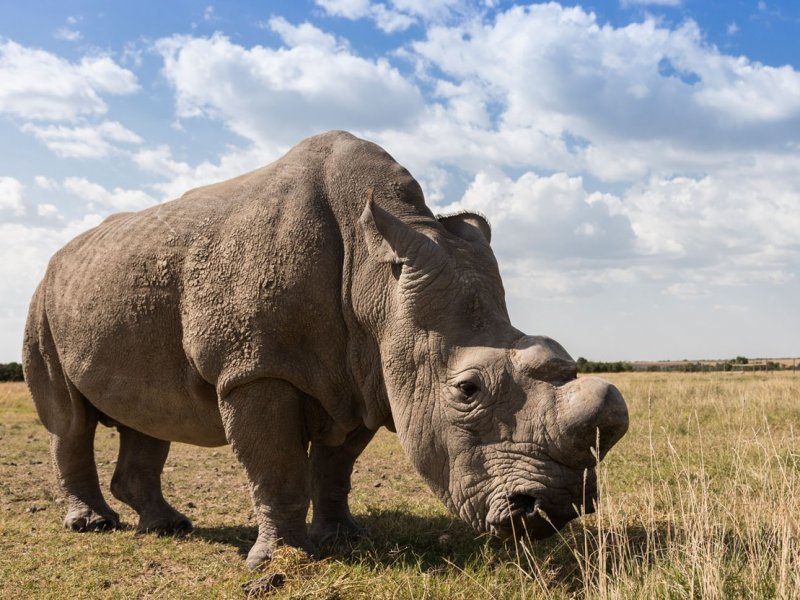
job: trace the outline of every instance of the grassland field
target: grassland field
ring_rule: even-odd
[[[445,510],[413,471],[393,434],[382,430],[357,463],[351,500],[353,512],[372,531],[369,540],[329,547],[323,560],[310,562],[297,552],[282,550],[266,570],[285,574],[285,584],[267,598],[352,598],[800,598],[800,377],[791,372],[771,373],[625,373],[606,376],[621,389],[628,402],[632,426],[626,436],[599,467],[601,497],[598,513],[573,522],[555,537],[545,541],[506,546],[475,535]],[[243,557],[256,535],[244,474],[227,447],[210,449],[174,444],[164,472],[165,495],[195,523],[195,532],[184,538],[136,535],[133,510],[106,495],[128,527],[113,532],[76,534],[62,528],[64,505],[50,467],[47,434],[39,422],[24,383],[0,383],[0,598],[245,598],[241,585],[263,574],[246,570]],[[118,440],[115,430],[99,427],[95,448],[101,481],[106,491],[113,470]]]

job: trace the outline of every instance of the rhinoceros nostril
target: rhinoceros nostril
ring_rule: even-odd
[[[535,515],[538,505],[538,501],[535,497],[523,494],[516,494],[509,496],[508,501],[511,517],[523,517],[530,518]]]
[[[503,510],[501,519],[496,523],[494,533],[504,538],[520,538],[528,536],[532,539],[543,539],[554,534],[569,520],[577,515],[570,515],[563,519],[561,515],[556,515],[552,518],[544,512],[542,499],[525,494],[514,494],[505,498],[506,505]]]

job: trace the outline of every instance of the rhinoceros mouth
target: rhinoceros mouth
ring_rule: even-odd
[[[545,539],[555,534],[570,521],[577,517],[594,512],[593,502],[588,502],[577,510],[574,506],[564,510],[548,509],[547,504],[541,497],[525,494],[514,494],[504,499],[501,505],[487,521],[491,533],[503,539],[523,538],[528,537],[535,540]]]

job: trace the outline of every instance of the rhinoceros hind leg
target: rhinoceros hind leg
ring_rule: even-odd
[[[99,531],[118,529],[120,525],[119,516],[107,504],[100,489],[94,457],[93,444],[96,421],[87,423],[88,429],[70,431],[68,435],[59,436],[54,433],[51,437],[51,451],[58,480],[67,497],[68,510],[64,520],[64,526],[76,532]]]
[[[187,517],[176,510],[164,499],[161,487],[161,475],[170,447],[170,442],[154,438],[124,426],[119,426],[120,440],[120,449],[116,468],[111,483],[111,491],[116,498],[132,507],[139,514],[138,532],[154,532],[162,534],[183,534],[192,530],[192,523]]]
[[[302,549],[312,556],[316,556],[316,549],[309,541],[305,522],[309,504],[308,442],[302,408],[304,398],[299,391],[286,381],[275,379],[260,379],[235,388],[220,400],[220,410],[228,439],[249,480],[255,515],[259,529],[258,538],[247,556],[247,566],[253,569],[270,560],[276,547],[282,544]]]
[[[64,520],[64,526],[76,532],[110,530],[120,528],[119,515],[106,503],[100,488],[94,454],[94,438],[99,414],[74,387],[63,379],[59,381],[54,379],[50,384],[47,394],[41,394],[41,387],[37,389],[35,400],[41,416],[51,433],[51,453],[54,467],[59,483],[67,498],[68,510]]]
[[[310,530],[310,537],[315,543],[323,545],[344,539],[356,539],[367,535],[367,530],[352,515],[349,509],[348,498],[351,487],[351,477],[355,461],[376,433],[364,427],[360,427],[349,434],[343,445],[332,447],[313,443],[310,454],[313,515]]]

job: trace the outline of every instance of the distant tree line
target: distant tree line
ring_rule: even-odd
[[[791,370],[792,366],[784,366],[777,362],[773,361],[767,361],[764,363],[752,363],[742,356],[735,359],[710,363],[703,363],[696,361],[665,365],[648,365],[636,368],[637,370],[656,371],[701,372],[719,372],[742,371],[775,371],[784,369]]]
[[[790,370],[794,367],[788,365],[784,366],[777,362],[771,361],[756,364],[751,362],[747,357],[738,356],[733,359],[714,362],[684,361],[667,364],[638,364],[622,361],[610,362],[592,361],[580,356],[577,360],[577,369],[579,373],[599,373],[637,371],[647,371],[651,372],[666,371],[685,372],[744,371],[774,371],[784,369]]]
[[[22,366],[20,363],[14,362],[9,363],[0,363],[0,381],[24,381]]]

